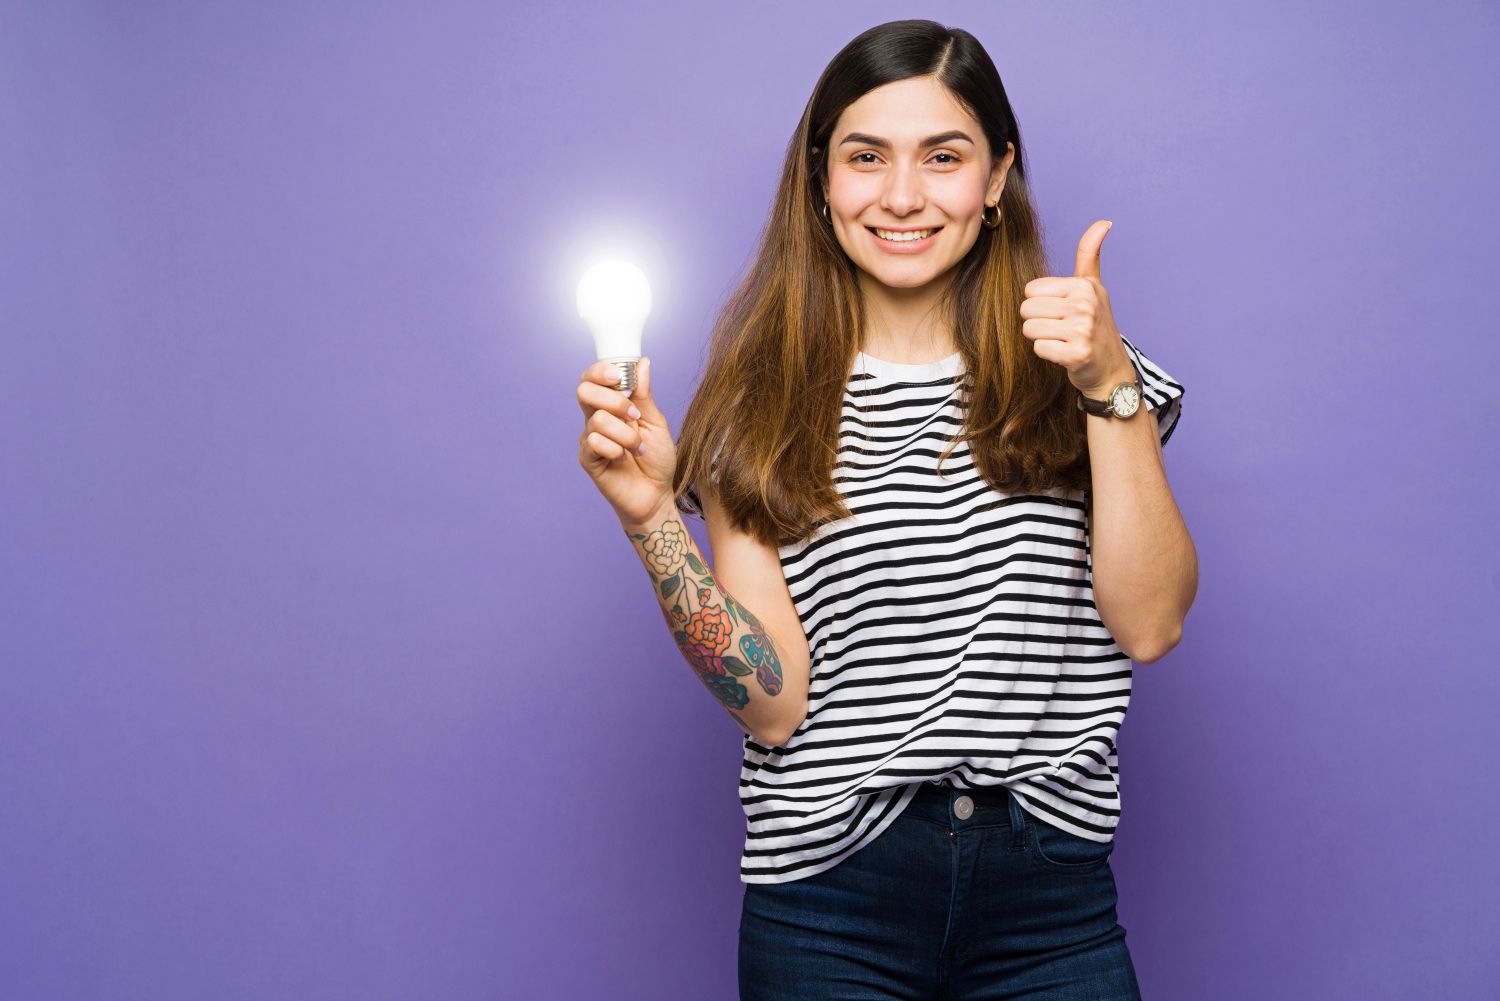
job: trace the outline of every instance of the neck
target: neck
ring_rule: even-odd
[[[865,325],[861,350],[874,357],[901,364],[926,364],[945,358],[958,351],[949,319],[941,314],[940,303],[949,275],[916,288],[892,288],[861,271],[859,279],[865,310]]]

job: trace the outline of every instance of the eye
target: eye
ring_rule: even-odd
[[[935,154],[933,160],[943,165],[948,165],[961,162],[959,157],[946,151]],[[874,161],[863,159],[865,157],[876,157],[877,155],[870,151],[865,151],[856,154],[852,157],[850,162],[868,165]],[[940,156],[948,158],[944,160],[939,160]]]

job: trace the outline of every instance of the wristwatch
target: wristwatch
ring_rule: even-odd
[[[1106,400],[1096,400],[1086,397],[1082,392],[1078,392],[1078,408],[1089,414],[1105,417],[1128,418],[1137,412],[1141,404],[1141,388],[1138,381],[1133,380],[1119,383],[1114,388]]]

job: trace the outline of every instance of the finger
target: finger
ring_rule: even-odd
[[[616,389],[611,389],[594,382],[584,381],[579,383],[577,396],[585,418],[591,417],[594,411],[602,409],[614,414],[623,420],[630,421],[638,419],[641,411],[631,400]]]
[[[1078,244],[1075,262],[1075,276],[1097,280],[1101,282],[1100,263],[1102,244],[1106,235],[1112,227],[1112,222],[1105,220],[1098,220],[1085,231]]]
[[[647,400],[651,400],[650,371],[649,357],[642,357],[636,365],[636,383],[632,397]]]
[[[1060,341],[1043,338],[1033,340],[1033,350],[1038,357],[1062,366],[1066,369],[1073,361],[1072,354],[1066,345]]]
[[[1034,342],[1045,340],[1068,341],[1068,327],[1063,321],[1044,318],[1024,320],[1020,328],[1023,335]]]
[[[608,462],[618,459],[625,455],[625,449],[620,445],[604,435],[596,431],[590,431],[585,439],[585,446],[587,450],[595,458]]]
[[[1076,294],[1080,287],[1077,277],[1063,276],[1044,276],[1032,280],[1025,285],[1023,291],[1026,298],[1043,297],[1067,298],[1071,293]]]
[[[617,385],[610,382],[605,367],[605,363],[596,361],[581,372],[579,378],[578,403],[586,420],[596,408],[597,404],[591,405],[585,401],[583,394],[585,385]]]
[[[652,385],[654,364],[649,356],[643,356],[636,365],[636,386],[631,398],[642,414],[638,425],[642,428],[658,428],[666,432],[670,423],[668,418],[659,407],[654,398]]]
[[[602,434],[629,450],[636,451],[644,440],[639,430],[608,411],[600,409],[596,411],[589,419],[587,423],[590,430]]]
[[[621,377],[618,368],[614,363],[600,360],[594,363],[584,370],[580,377],[580,381],[592,382],[614,388],[618,388]]]
[[[1067,315],[1067,300],[1053,296],[1038,296],[1024,299],[1021,304],[1019,311],[1023,318],[1039,318],[1062,319]]]

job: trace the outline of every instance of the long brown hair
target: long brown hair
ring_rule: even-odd
[[[822,217],[831,131],[845,108],[876,87],[911,77],[932,76],[979,122],[996,161],[1014,144],[1014,157],[1001,199],[1001,226],[981,229],[973,249],[957,264],[943,301],[970,383],[964,426],[949,448],[967,440],[978,472],[993,488],[1011,493],[1087,487],[1089,480],[1086,428],[1064,368],[1037,356],[1019,326],[1026,282],[1048,273],[1039,225],[1028,191],[1023,143],[1000,77],[987,52],[970,32],[915,18],[884,23],[860,34],[835,56],[820,76],[786,151],[779,186],[753,265],[715,322],[705,371],[680,427],[673,487],[680,512],[702,516],[693,494],[697,484],[710,482],[731,523],[767,544],[781,546],[804,539],[822,524],[852,515],[833,482],[843,401],[865,318],[855,267]]]

